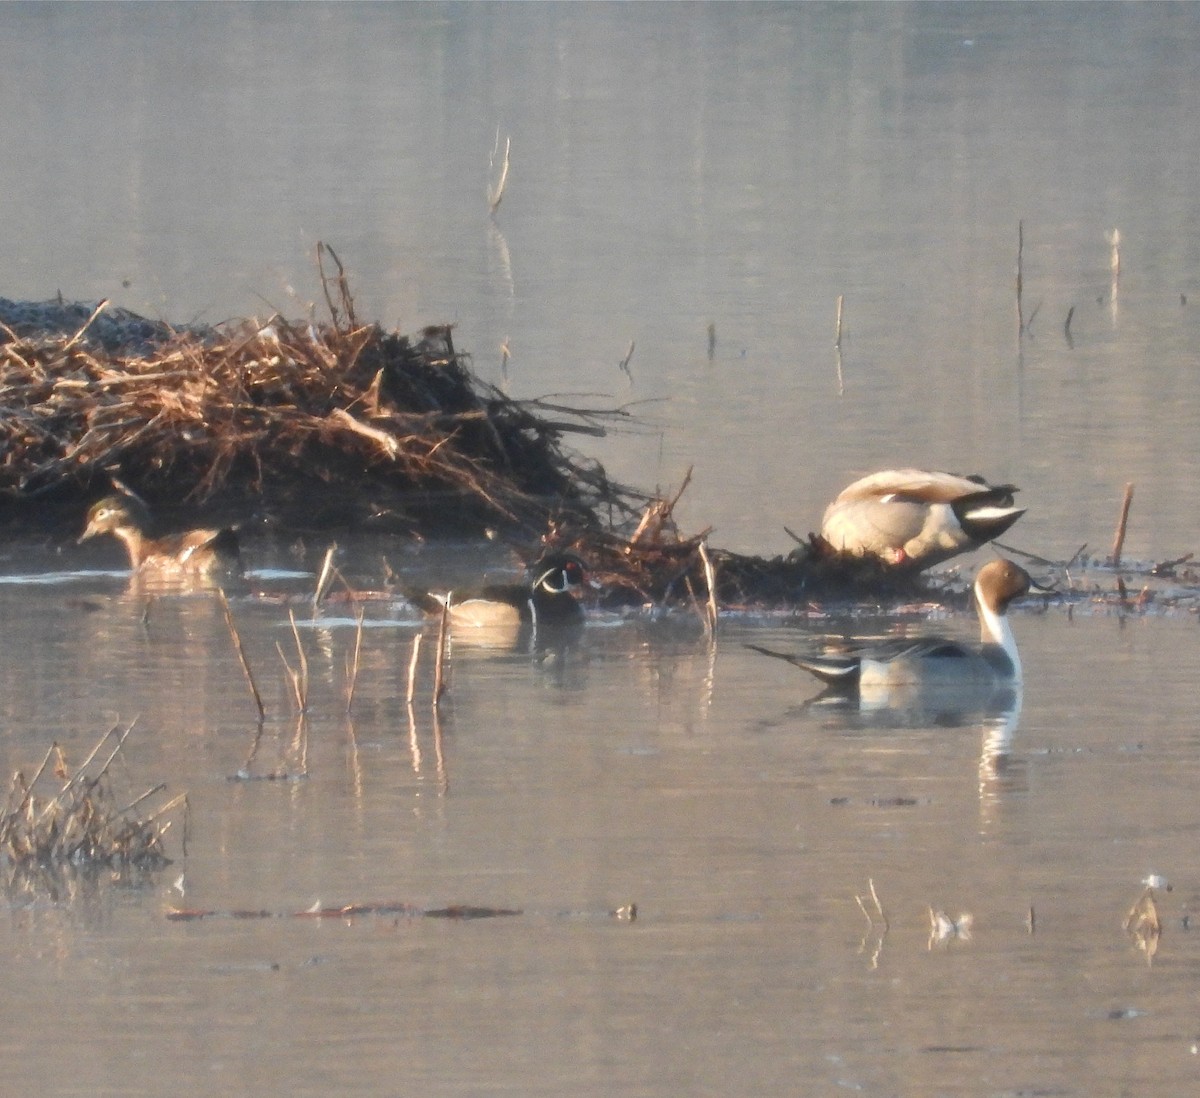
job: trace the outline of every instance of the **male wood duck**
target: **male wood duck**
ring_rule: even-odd
[[[475,592],[436,594],[416,589],[405,589],[405,596],[425,614],[440,616],[449,599],[449,624],[456,629],[491,629],[529,624],[536,626],[570,625],[583,622],[584,612],[575,594],[585,583],[586,567],[582,559],[572,553],[553,552],[543,556],[526,570],[531,579],[529,583],[488,585]]]
[[[977,647],[940,637],[890,640],[874,644],[850,647],[845,653],[806,657],[749,645],[755,651],[784,660],[812,673],[834,690],[846,693],[874,691],[885,697],[890,690],[916,685],[923,688],[948,689],[979,687],[1020,686],[1022,669],[1007,610],[1012,602],[1029,591],[1033,582],[1026,571],[1011,561],[1000,558],[982,566],[974,583],[974,593],[981,626],[981,645]]]
[[[874,555],[889,565],[915,570],[924,569],[976,548],[1006,532],[1026,510],[1013,506],[1014,485],[989,485],[982,477],[909,469],[876,472],[849,485],[828,507],[823,518],[822,537],[834,550],[856,555]]]
[[[152,571],[167,574],[203,574],[221,571],[240,571],[240,559],[236,533],[231,529],[194,529],[158,538],[149,537],[146,532],[150,522],[149,513],[141,501],[132,496],[112,495],[100,500],[89,509],[80,542],[102,534],[111,534],[121,540],[127,550],[131,567],[136,571]]]

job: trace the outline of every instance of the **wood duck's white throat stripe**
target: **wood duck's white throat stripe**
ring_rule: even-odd
[[[557,566],[546,570],[535,582],[534,587],[542,587],[549,592],[557,594],[567,593],[573,585],[564,567]],[[550,578],[556,572],[560,572],[562,576],[562,586],[556,586],[550,582]]]

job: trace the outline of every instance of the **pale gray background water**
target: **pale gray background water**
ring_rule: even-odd
[[[194,802],[189,854],[148,889],[11,903],[0,928],[6,1013],[1,1074],[11,1093],[868,1094],[1181,1094],[1197,1087],[1196,936],[1181,921],[1198,900],[1194,615],[1021,614],[1016,622],[1029,674],[1017,728],[998,757],[984,721],[952,729],[920,716],[903,727],[802,709],[809,684],[741,648],[742,641],[801,646],[806,634],[778,623],[723,622],[714,654],[695,632],[593,624],[565,658],[458,656],[439,768],[426,708],[412,737],[401,700],[411,627],[370,628],[353,725],[343,722],[338,695],[349,628],[307,631],[316,679],[307,782],[229,783],[250,748],[251,709],[219,615],[207,598],[145,600],[96,570],[47,584],[4,584],[3,761],[30,768],[56,736],[79,758],[113,716],[141,716],[127,764],[131,786],[166,780]],[[407,330],[448,320],[481,374],[519,396],[567,392],[646,401],[647,428],[586,445],[617,474],[647,488],[696,470],[679,517],[730,549],[784,552],[849,478],[884,465],[915,462],[1014,480],[1030,508],[1011,540],[1053,559],[1108,545],[1124,482],[1137,484],[1128,554],[1163,559],[1196,547],[1200,9],[1192,5],[216,6],[13,5],[0,8],[2,296],[101,298],[175,322],[305,310],[317,297],[314,242],[332,243],[348,266],[361,314]],[[519,906],[525,916],[464,924],[422,920],[167,922],[169,905],[295,912],[322,901]],[[272,715],[264,758],[295,764],[275,642],[291,640],[281,605],[235,599]],[[1150,967],[1120,926],[1147,872],[1171,876],[1162,946]],[[68,545],[55,557],[13,548],[2,564],[15,577],[118,562]],[[973,938],[927,948],[928,906],[975,915]],[[485,199],[495,134],[512,136],[512,172],[495,221]],[[892,925],[877,958],[854,898],[874,878]],[[1017,338],[1014,288],[1018,221],[1024,232],[1026,339]],[[348,547],[360,582],[378,579],[377,547]],[[847,298],[840,386],[833,344],[836,297]],[[1112,282],[1108,233],[1121,232],[1121,279]],[[641,914],[629,925],[605,913],[632,900]],[[633,340],[632,382],[617,368]]]

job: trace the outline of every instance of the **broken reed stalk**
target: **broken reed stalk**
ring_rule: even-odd
[[[844,295],[839,295],[837,299],[836,312],[835,347],[840,349],[842,345],[843,333],[843,317]]]
[[[346,711],[347,716],[351,713],[360,665],[361,650],[363,635],[364,613],[361,607],[356,607],[356,635],[352,658],[347,671],[348,687],[347,685]]]
[[[105,299],[100,301],[84,325],[75,333],[73,337],[64,344],[60,353],[64,354],[77,344],[100,315],[109,305],[109,299]]]
[[[293,670],[285,656],[281,645],[277,642],[276,646],[284,665],[298,709],[301,714],[308,712],[307,699],[309,679],[307,659],[301,641],[293,612],[289,608],[289,618],[298,654],[298,668]]]
[[[704,617],[706,634],[711,640],[714,636],[718,618],[718,611],[716,597],[716,590],[715,571],[707,549],[706,539],[699,543],[698,550],[703,566],[707,591],[707,598]]]
[[[503,163],[501,167],[498,181],[494,189],[489,190],[488,198],[490,213],[495,214],[501,204],[508,176],[510,163],[511,137],[506,137]],[[490,166],[494,167],[495,156],[498,150],[499,136],[498,132]]]
[[[624,372],[631,382],[633,381],[630,365],[636,346],[636,341],[631,340],[625,356],[621,359],[618,365],[622,372]]]
[[[227,627],[231,635],[236,653],[256,706],[260,723],[265,719],[265,708],[259,691],[255,682],[245,650],[234,620],[224,591],[218,587],[217,595],[221,605]]]
[[[448,592],[440,619],[435,662],[435,669],[433,691],[433,707],[437,710],[446,687],[444,680],[444,668],[447,640],[449,613],[450,595]]]
[[[358,323],[344,267],[333,248],[321,241],[317,242],[317,254],[318,272],[326,300],[335,328],[340,326],[338,308],[329,292],[329,281],[335,281],[338,288],[341,305],[346,315],[346,324],[351,329],[358,328]],[[337,278],[333,279],[325,275],[323,257],[327,252],[337,268]]]
[[[415,695],[416,677],[418,667],[419,655],[423,634],[417,633],[414,637],[408,671],[408,680],[406,698],[406,703],[410,708],[413,704]]]
[[[1133,496],[1134,484],[1130,482],[1125,485],[1123,501],[1115,534],[1112,553],[1112,564],[1115,570],[1120,567],[1121,558],[1129,514]]]
[[[1022,296],[1023,290],[1023,221],[1018,220],[1018,243],[1016,277],[1016,305],[1018,325],[1018,334],[1022,335],[1026,331],[1023,316]]]
[[[332,581],[334,572],[333,561],[337,546],[335,542],[329,546],[324,557],[313,598],[313,616],[315,617],[318,607],[325,596]]]

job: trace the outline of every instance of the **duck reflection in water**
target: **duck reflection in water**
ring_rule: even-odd
[[[979,773],[981,811],[985,815],[1002,790],[1014,783],[1009,768],[1011,746],[1021,712],[1023,673],[1008,611],[1011,605],[1035,586],[1028,573],[1010,560],[998,559],[980,569],[973,588],[981,629],[981,644],[974,646],[943,637],[906,638],[851,646],[840,652],[816,656],[800,656],[750,645],[754,650],[808,670],[826,685],[826,689],[805,706],[834,706],[854,714],[855,723],[867,728],[981,727],[982,739]]]

